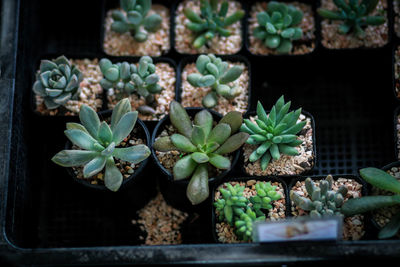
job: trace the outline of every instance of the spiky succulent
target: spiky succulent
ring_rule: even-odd
[[[375,9],[379,1],[379,0],[333,0],[338,10],[333,11],[324,8],[320,8],[317,10],[320,15],[325,18],[331,20],[341,20],[344,22],[339,26],[338,31],[341,34],[346,34],[352,31],[357,37],[362,38],[365,36],[364,28],[369,25],[380,25],[385,22],[385,18],[382,16],[376,16],[370,15]]]
[[[301,108],[288,113],[291,104],[290,100],[287,104],[284,101],[284,96],[281,96],[271,110],[268,117],[260,101],[257,105],[257,115],[256,124],[249,119],[245,119],[244,123],[241,127],[241,131],[251,134],[246,143],[252,145],[256,145],[257,147],[252,153],[249,158],[250,163],[259,160],[262,170],[266,169],[271,159],[278,160],[281,153],[292,156],[299,154],[296,147],[303,143],[298,139],[296,134],[300,132],[306,124],[306,121],[296,123],[301,113]]]
[[[151,57],[147,56],[142,56],[139,61],[138,66],[125,62],[114,64],[109,59],[103,58],[99,63],[99,65],[104,77],[100,82],[101,86],[105,89],[113,88],[118,90],[122,96],[126,96],[130,94],[134,93],[145,98],[147,103],[152,103],[154,100],[154,94],[157,94],[161,92],[163,88],[158,83],[160,79],[158,75],[155,73],[156,67]]]
[[[364,213],[370,211],[392,206],[396,206],[400,205],[400,182],[391,175],[382,170],[369,167],[371,168],[365,168],[360,170],[360,174],[363,179],[375,187],[383,190],[388,191],[389,195],[364,196],[360,198],[353,198],[348,200],[342,207],[341,211],[346,216],[351,216]],[[391,219],[380,231],[378,235],[380,239],[390,238],[400,231],[400,211],[391,218]],[[393,196],[389,194],[393,192]]]
[[[255,185],[256,195],[249,198],[246,198],[243,193],[245,187],[238,184],[233,186],[229,183],[224,183],[224,186],[219,188],[222,197],[213,203],[219,215],[219,221],[225,221],[236,228],[236,235],[242,240],[246,241],[252,239],[253,222],[258,221],[265,221],[266,219],[265,215],[262,211],[262,209],[272,209],[271,201],[280,200],[281,196],[276,190],[276,186],[272,186],[270,182],[260,182]]]
[[[237,86],[229,86],[228,84],[239,78],[243,71],[243,67],[236,65],[230,68],[228,67],[228,63],[212,54],[200,55],[196,61],[196,67],[199,73],[191,73],[187,78],[190,84],[195,87],[211,87],[212,90],[203,98],[202,103],[205,108],[212,108],[218,104],[218,95],[220,95],[227,99],[232,99],[241,93],[241,89]]]
[[[242,19],[245,14],[243,10],[239,10],[229,16],[227,16],[229,5],[227,1],[222,2],[220,6],[218,0],[200,0],[200,6],[201,14],[198,14],[189,8],[185,8],[183,12],[186,17],[191,21],[185,25],[190,30],[195,34],[195,38],[193,42],[193,46],[197,49],[201,48],[208,41],[212,39],[217,35],[227,37],[233,34],[226,28],[229,26]]]
[[[77,66],[71,64],[69,60],[64,56],[61,56],[53,60],[41,60],[40,68],[36,76],[36,80],[33,86],[34,93],[44,98],[44,102],[48,110],[57,108],[61,105],[65,105],[70,100],[77,100],[80,92],[79,84],[83,79],[83,75]]]
[[[79,113],[79,117],[82,124],[76,123],[67,123],[65,134],[72,143],[81,149],[64,150],[56,154],[51,160],[62,167],[71,167],[84,166],[83,171],[84,178],[89,178],[100,172],[105,168],[104,183],[106,187],[112,191],[117,191],[121,186],[123,179],[121,172],[115,164],[114,158],[136,164],[140,163],[150,155],[150,149],[145,145],[138,145],[122,148],[117,148],[120,144],[132,131],[136,122],[138,114],[137,111],[131,111],[131,106],[128,99],[123,99],[117,103],[112,113],[110,126],[106,121],[101,122],[96,112],[88,106],[82,105]]]
[[[282,54],[291,52],[293,46],[291,41],[301,39],[303,35],[302,29],[297,26],[301,23],[303,16],[302,11],[291,5],[274,1],[268,2],[267,11],[260,12],[256,15],[259,26],[253,30],[253,35],[262,41],[266,47],[273,49]]]
[[[333,179],[331,175],[327,175],[326,179],[320,181],[319,187],[315,185],[311,178],[307,178],[305,181],[305,187],[309,197],[304,197],[293,191],[290,192],[290,197],[297,207],[310,212],[310,216],[314,218],[319,218],[325,216],[342,215],[341,210],[345,198],[348,191],[347,187],[343,185],[339,187],[336,191],[332,189]]]
[[[173,172],[174,180],[179,180],[191,177],[190,181],[187,188],[187,196],[193,205],[199,204],[207,198],[209,194],[208,180],[209,176],[208,171],[209,164],[218,169],[229,169],[231,166],[230,158],[224,156],[238,149],[245,142],[248,137],[248,133],[236,133],[239,129],[242,122],[242,115],[238,112],[230,112],[223,117],[215,127],[213,127],[213,116],[206,110],[202,110],[195,115],[193,122],[191,120],[185,109],[177,101],[172,101],[170,105],[170,120],[173,126],[177,129],[178,133],[168,136],[158,138],[155,142],[153,146],[155,150],[164,152],[174,150],[178,150],[182,152],[182,158],[176,162],[173,168]]]
[[[151,8],[152,2],[151,0],[120,0],[120,6],[124,12],[115,9],[112,13],[112,17],[114,21],[111,25],[111,30],[116,32],[121,33],[129,32],[134,39],[139,42],[143,42],[147,40],[148,36],[148,32],[156,32],[160,27],[162,20],[161,16],[157,14],[147,15]]]

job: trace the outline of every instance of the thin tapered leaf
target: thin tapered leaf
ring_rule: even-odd
[[[117,146],[130,134],[133,129],[138,116],[138,112],[136,111],[132,111],[123,115],[121,119],[119,121],[115,126],[113,130],[113,137],[112,141],[115,142],[116,146]]]
[[[365,168],[360,170],[360,174],[362,178],[372,185],[378,188],[400,194],[400,182],[395,178],[391,175],[382,170],[375,168],[369,167],[371,168]]]

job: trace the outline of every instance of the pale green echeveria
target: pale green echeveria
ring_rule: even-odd
[[[268,116],[260,101],[257,105],[257,118],[254,123],[249,119],[245,119],[244,123],[241,127],[241,131],[251,134],[246,143],[257,146],[249,157],[249,162],[255,162],[259,160],[262,171],[266,169],[271,159],[277,160],[280,159],[281,154],[292,156],[298,155],[299,151],[295,148],[304,142],[298,138],[297,134],[303,129],[306,124],[306,121],[297,122],[301,112],[301,107],[295,111],[289,112],[291,101],[285,103],[284,96],[281,96],[273,107]]]
[[[113,22],[111,25],[111,30],[122,34],[123,33],[129,32],[134,39],[138,42],[143,42],[147,40],[149,32],[155,32],[159,29],[161,25],[162,19],[160,15],[155,13],[149,16],[148,14],[151,8],[152,2],[151,0],[120,0],[120,5],[124,12],[115,9],[112,13]]]
[[[244,70],[242,66],[236,65],[230,68],[229,69],[228,63],[212,54],[200,55],[196,61],[196,66],[198,73],[189,74],[187,79],[190,84],[195,87],[211,87],[212,90],[203,98],[202,103],[205,108],[212,108],[218,104],[218,95],[219,95],[229,100],[231,100],[240,95],[242,89],[238,86],[231,86],[230,83],[233,82],[239,78]]]
[[[291,5],[274,1],[268,2],[267,10],[260,12],[256,15],[259,26],[253,29],[253,33],[254,37],[261,40],[266,47],[276,50],[280,54],[286,54],[292,51],[293,44],[291,43],[295,40],[298,40],[302,38],[303,34],[302,28],[298,26],[301,22],[303,17],[303,14],[301,10]]]
[[[229,169],[231,166],[230,158],[223,156],[233,152],[241,147],[248,137],[248,133],[236,133],[239,129],[242,122],[242,115],[238,112],[230,112],[221,119],[217,125],[213,128],[213,116],[206,110],[202,110],[195,115],[193,122],[191,120],[185,109],[178,102],[174,101],[170,103],[170,120],[172,125],[176,128],[178,132],[170,136],[161,137],[156,140],[153,146],[156,151],[166,151],[177,150],[182,152],[182,158],[177,162],[173,168],[173,175],[175,180],[180,180],[191,177],[187,190],[187,196],[194,205],[202,202],[209,196],[208,177],[209,179],[208,166],[210,165],[218,169]]]
[[[64,133],[71,142],[80,149],[63,150],[55,155],[51,160],[62,167],[74,167],[83,166],[83,174],[84,178],[90,178],[105,169],[104,182],[106,187],[112,191],[117,191],[120,187],[123,181],[123,177],[119,169],[115,164],[114,158],[136,164],[140,163],[150,155],[150,151],[148,147],[142,144],[128,147],[119,148],[120,143],[131,134],[136,122],[138,114],[137,111],[131,111],[130,101],[126,98],[117,103],[112,113],[110,126],[106,121],[101,122],[96,112],[91,108],[85,105],[81,106],[79,116],[81,123],[67,123],[67,129]]]
[[[36,76],[36,80],[33,86],[33,90],[35,94],[43,98],[47,109],[55,109],[66,104],[70,100],[77,100],[80,92],[80,83],[83,79],[83,75],[77,66],[71,64],[69,60],[64,56],[60,56],[54,60],[42,60],[41,62],[39,71]]]

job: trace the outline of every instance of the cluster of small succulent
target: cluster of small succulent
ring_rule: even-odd
[[[369,25],[380,25],[385,22],[385,18],[382,16],[374,16],[370,15],[375,9],[379,1],[380,0],[350,0],[346,2],[345,0],[332,0],[338,9],[334,11],[322,8],[318,8],[318,13],[323,17],[330,20],[341,20],[344,22],[339,27],[338,32],[342,34],[346,34],[352,31],[357,37],[362,38],[365,36],[364,28]]]
[[[157,14],[154,14],[147,16],[151,8],[152,2],[151,0],[120,0],[120,6],[124,12],[115,9],[112,13],[112,17],[114,21],[111,26],[111,30],[116,32],[121,33],[129,32],[135,40],[139,42],[143,42],[147,40],[148,36],[148,32],[156,32],[160,27],[162,20],[161,16]]]
[[[84,178],[88,178],[92,177],[100,172],[105,168],[104,179],[104,183],[107,188],[112,191],[117,191],[121,186],[123,179],[121,172],[115,164],[114,158],[136,164],[140,163],[150,155],[150,151],[148,147],[144,145],[138,145],[122,148],[117,148],[120,144],[132,131],[135,125],[138,115],[137,111],[131,111],[131,106],[128,99],[122,99],[115,107],[112,113],[110,126],[106,121],[101,122],[96,112],[86,105],[82,105],[79,114],[81,124],[77,123],[67,123],[65,134],[72,143],[81,149],[63,150],[55,155],[51,160],[62,167],[73,167],[84,166],[83,171]]]
[[[83,79],[83,75],[79,69],[74,64],[73,66],[65,56],[61,56],[53,60],[41,60],[40,68],[36,76],[36,80],[33,86],[34,93],[44,99],[44,103],[48,109],[55,109],[65,104],[70,100],[77,100],[80,92],[80,83]]]
[[[321,180],[318,187],[315,185],[311,178],[307,178],[305,181],[305,186],[308,196],[309,197],[304,197],[293,191],[290,192],[290,197],[297,207],[310,212],[309,214],[311,218],[320,218],[323,216],[331,216],[335,215],[342,216],[341,210],[344,200],[348,191],[347,187],[343,185],[339,187],[336,191],[332,189],[333,181],[333,177],[329,175],[323,180]]]
[[[291,5],[274,1],[268,2],[267,11],[260,12],[256,15],[259,26],[253,30],[253,35],[262,41],[266,47],[273,49],[282,54],[291,52],[293,46],[291,41],[301,39],[303,35],[302,29],[297,26],[301,23],[303,16],[302,11]]]
[[[349,199],[342,207],[341,212],[346,216],[351,216],[386,207],[400,205],[400,182],[394,177],[382,170],[375,168],[365,168],[360,170],[360,174],[363,179],[373,186],[377,188],[391,192],[394,195],[364,196],[360,198]],[[380,239],[390,238],[400,231],[400,213],[396,213],[391,219],[380,231],[378,235]]]
[[[245,187],[238,184],[233,186],[229,183],[225,183],[224,186],[219,188],[222,197],[213,203],[219,215],[219,221],[226,221],[230,225],[235,227],[238,238],[245,241],[251,240],[253,229],[253,222],[258,221],[265,221],[266,219],[263,209],[267,210],[272,208],[271,202],[281,199],[281,195],[276,190],[276,186],[272,186],[270,182],[260,182],[255,185],[256,195],[249,198],[248,200],[243,194]]]
[[[163,88],[158,83],[160,79],[158,75],[155,73],[156,67],[151,57],[147,56],[142,56],[138,62],[138,66],[125,62],[113,64],[109,59],[103,58],[99,63],[99,65],[104,77],[100,82],[101,86],[105,89],[109,89],[111,88],[116,89],[119,93],[121,98],[130,94],[134,93],[145,98],[148,105],[154,102],[154,94],[157,94],[161,92]]]
[[[191,30],[195,34],[195,38],[193,42],[193,46],[197,49],[205,45],[206,43],[217,35],[220,35],[226,37],[230,36],[231,32],[226,28],[231,25],[243,18],[245,14],[243,10],[239,10],[229,16],[227,16],[229,5],[227,1],[222,2],[219,7],[219,0],[200,0],[200,4],[201,14],[198,14],[189,8],[184,9],[184,13],[186,17],[191,21],[186,24],[187,28]]]
[[[212,54],[200,55],[196,61],[196,67],[199,73],[193,73],[188,75],[187,79],[190,84],[195,87],[211,87],[212,90],[203,98],[202,103],[205,108],[212,108],[218,104],[218,95],[219,95],[227,99],[233,99],[241,93],[239,86],[229,86],[228,84],[239,78],[243,71],[243,67],[236,65],[230,68],[228,67],[228,63]]]
[[[213,116],[206,110],[202,110],[195,115],[193,123],[186,111],[178,102],[172,101],[170,105],[170,120],[172,124],[178,132],[170,136],[161,137],[156,140],[153,146],[155,150],[165,152],[173,150],[179,150],[182,154],[182,158],[176,162],[173,168],[173,172],[174,180],[179,180],[191,177],[190,181],[187,188],[187,196],[193,205],[203,202],[209,195],[208,179],[209,177],[208,170],[209,164],[218,169],[229,169],[231,166],[230,158],[224,156],[238,149],[248,138],[248,133],[236,133],[239,129],[242,122],[242,115],[238,112],[230,112],[223,117],[215,127],[213,127]]]
[[[298,138],[296,134],[300,132],[306,124],[306,121],[296,123],[301,113],[301,107],[295,111],[288,112],[291,104],[291,102],[285,103],[284,96],[281,96],[271,110],[268,116],[260,102],[257,105],[257,118],[255,123],[248,119],[244,119],[244,123],[241,127],[241,131],[250,134],[250,136],[246,143],[252,145],[256,145],[257,147],[252,153],[249,158],[250,163],[259,160],[262,170],[266,169],[271,159],[278,160],[281,153],[293,156],[299,153],[296,147],[303,143]]]

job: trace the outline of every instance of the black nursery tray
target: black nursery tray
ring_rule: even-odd
[[[357,242],[272,244],[213,244],[210,220],[211,205],[199,212],[197,219],[187,220],[183,226],[183,245],[143,246],[138,237],[141,232],[139,227],[131,224],[131,220],[135,218],[136,209],[116,201],[107,200],[87,191],[69,177],[67,172],[51,163],[50,158],[64,146],[66,139],[63,133],[65,125],[64,121],[38,121],[30,109],[31,70],[40,56],[47,54],[85,54],[92,53],[105,56],[100,47],[101,40],[102,4],[98,1],[78,1],[22,0],[1,0],[0,38],[0,121],[1,125],[0,132],[0,215],[0,255],[7,263],[36,265],[99,264],[105,265],[173,263],[180,264],[196,263],[223,264],[263,264],[292,263],[300,261],[353,260],[357,258],[372,259],[381,256],[400,257],[400,240],[380,241],[372,238]],[[354,54],[322,50],[319,45],[314,53],[304,59],[300,57],[294,61],[286,58],[271,60],[251,55],[243,49],[240,54],[248,59],[252,68],[252,90],[251,107],[256,107],[256,101],[260,100],[266,107],[271,107],[283,93],[286,100],[291,100],[293,108],[302,107],[313,115],[316,122],[317,162],[312,175],[342,174],[357,175],[359,168],[370,166],[380,167],[394,160],[393,113],[397,103],[392,91],[392,48],[398,40],[392,40],[391,44],[377,51],[361,50]],[[157,178],[162,174],[150,161],[146,169],[148,177]],[[238,167],[226,179],[246,176]],[[184,57],[172,51],[167,55],[178,63]],[[172,1],[165,1],[165,5],[172,6]],[[286,178],[285,183],[290,184],[291,180]]]

